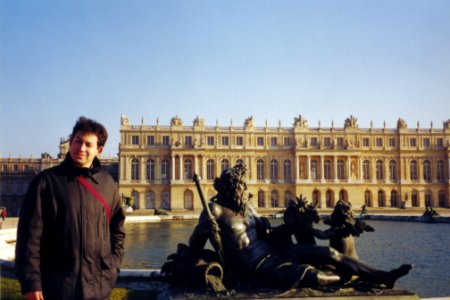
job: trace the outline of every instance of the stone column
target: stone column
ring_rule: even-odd
[[[324,158],[321,154],[320,159],[320,168],[321,174],[320,179],[321,177],[321,182],[324,182]]]
[[[348,182],[350,181],[351,177],[351,157],[349,156],[347,156],[347,178]]]
[[[337,164],[338,157],[336,156],[333,157],[334,171],[333,173],[334,177],[334,181],[337,182],[338,180]]]
[[[296,182],[299,180],[299,171],[300,173],[299,166],[299,158],[296,154],[294,161],[295,167],[294,165],[295,173],[295,178],[294,178]]]
[[[173,155],[171,156],[172,164],[171,180],[171,181],[175,180],[175,155]]]
[[[183,160],[183,156],[181,155],[179,155],[179,175],[180,173],[179,177],[180,181],[184,180],[183,166],[184,166]]]
[[[307,178],[309,182],[311,179],[311,159],[309,155],[307,155],[307,169],[306,167],[307,173]]]

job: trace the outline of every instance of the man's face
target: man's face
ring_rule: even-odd
[[[103,151],[103,147],[98,147],[98,137],[93,133],[78,131],[75,136],[71,139],[70,144],[70,148],[69,152],[72,159],[78,167],[83,167],[88,168],[92,165],[93,159]]]

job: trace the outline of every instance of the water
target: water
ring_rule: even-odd
[[[378,268],[386,270],[393,269],[404,263],[411,263],[415,266],[411,272],[397,281],[397,287],[416,292],[421,298],[450,296],[450,224],[432,224],[408,222],[376,221],[368,221],[369,224],[375,228],[375,232],[363,234],[357,241],[356,247],[360,259]],[[160,268],[165,261],[168,255],[174,253],[178,243],[188,243],[189,237],[197,221],[164,221],[160,223],[134,223],[126,224],[126,230],[127,234],[125,248],[126,252],[122,268]],[[273,225],[279,224],[280,220],[271,220]],[[321,245],[326,245],[326,241],[319,241]],[[326,227],[317,226],[322,229]]]

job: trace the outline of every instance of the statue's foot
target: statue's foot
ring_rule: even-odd
[[[385,284],[386,284],[387,288],[391,289],[394,287],[395,283],[399,278],[408,274],[411,269],[412,269],[413,265],[409,264],[404,264],[398,268],[388,272],[387,281]]]

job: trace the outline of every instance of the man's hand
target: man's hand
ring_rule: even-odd
[[[32,292],[26,293],[25,295],[27,300],[44,300],[43,294],[42,291],[34,291]]]
[[[203,223],[202,229],[205,234],[212,235],[217,234],[215,233],[220,232],[220,228],[216,220],[212,219],[213,220],[208,220]]]

